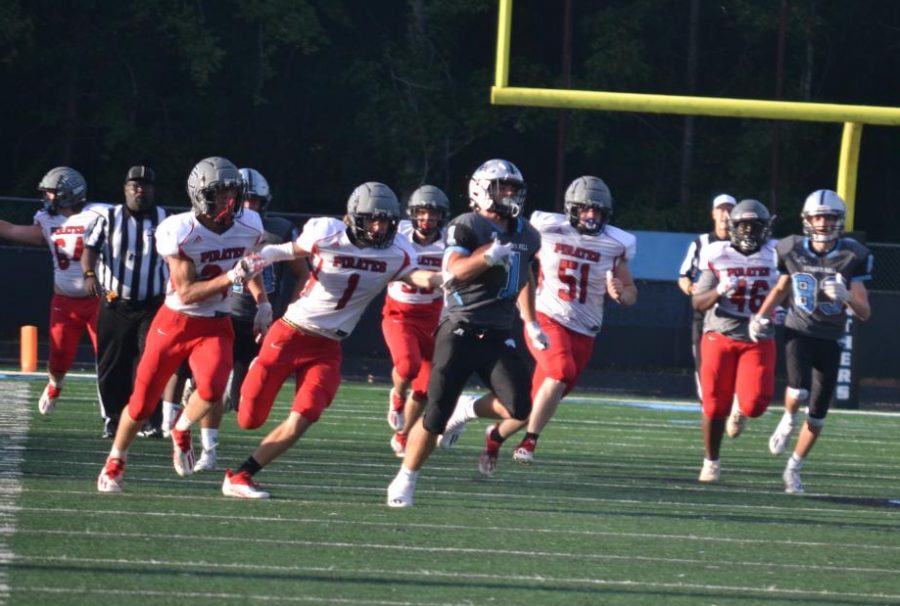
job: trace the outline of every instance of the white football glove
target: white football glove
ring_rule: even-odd
[[[512,243],[508,243],[504,244],[500,243],[499,239],[494,239],[490,247],[484,252],[484,259],[489,266],[496,266],[508,264],[512,249]]]
[[[755,343],[773,336],[774,332],[774,327],[772,321],[768,318],[760,316],[758,314],[751,317],[749,325],[749,335],[752,341]]]
[[[721,296],[732,296],[737,289],[740,279],[736,276],[731,276],[720,281],[715,291]]]
[[[533,321],[525,324],[526,331],[532,346],[539,351],[544,351],[550,346],[549,338],[544,332],[537,321]]]
[[[846,303],[850,297],[850,293],[845,284],[841,274],[837,274],[836,279],[829,279],[824,282],[822,286],[822,292],[831,300],[842,304]]]
[[[263,270],[269,264],[263,257],[256,253],[251,254],[239,260],[232,269],[227,272],[229,279],[236,284],[241,284],[251,279]]]
[[[258,335],[257,340],[264,336],[273,322],[273,310],[272,305],[268,302],[262,302],[257,305],[257,310],[253,322],[253,331],[255,335]]]

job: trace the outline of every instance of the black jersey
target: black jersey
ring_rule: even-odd
[[[849,289],[852,281],[869,280],[871,276],[873,257],[867,248],[852,238],[841,238],[830,252],[820,255],[811,250],[809,239],[803,236],[793,235],[779,241],[777,245],[778,268],[781,273],[787,273],[791,275],[792,296],[785,326],[802,334],[818,338],[835,340],[843,336],[845,321],[844,306],[831,300],[822,293],[822,283],[840,274]]]
[[[521,217],[511,220],[511,232],[505,233],[494,223],[474,211],[457,216],[447,228],[445,257],[454,252],[461,252],[467,255],[496,238],[502,243],[514,243],[508,266],[497,266],[490,268],[471,281],[451,286],[445,293],[445,312],[451,321],[481,328],[500,329],[510,329],[517,314],[515,304],[518,293],[527,282],[531,264],[540,247],[540,236],[536,229]]]

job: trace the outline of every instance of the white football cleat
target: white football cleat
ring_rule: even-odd
[[[97,481],[97,488],[99,492],[110,493],[121,493],[124,482],[124,478],[125,461],[119,458],[109,458],[101,471]]]
[[[783,478],[785,485],[785,492],[789,494],[804,494],[804,489],[799,470],[791,467],[788,465],[783,473]]]
[[[531,465],[534,461],[534,453],[536,446],[536,441],[529,439],[523,439],[513,452],[513,460],[524,465]]]
[[[394,508],[407,508],[413,506],[413,496],[416,484],[415,480],[411,480],[398,474],[390,484],[387,491],[387,506]]]
[[[469,395],[462,395],[457,401],[455,408],[445,427],[444,432],[438,437],[437,444],[439,447],[448,449],[452,448],[461,435],[465,428],[466,423],[474,418],[470,417],[467,411],[471,403],[477,400],[479,396]]]
[[[720,463],[717,461],[710,461],[705,458],[698,479],[701,482],[717,482],[720,478]]]
[[[499,424],[488,425],[485,431],[485,447],[479,458],[478,468],[480,473],[488,478],[492,477],[496,469],[499,455],[499,450],[502,444],[491,439],[492,432]]]
[[[387,416],[387,421],[392,430],[396,432],[402,431],[405,423],[404,414],[404,403],[398,396],[392,387],[389,394],[389,406]]]
[[[39,399],[38,408],[41,415],[48,415],[52,413],[55,408],[58,398],[58,393],[56,397],[50,397],[49,392],[51,387],[48,382]]]
[[[216,449],[214,448],[209,450],[205,449],[202,450],[201,455],[196,461],[193,467],[193,472],[204,472],[215,471],[217,468],[217,458]]]
[[[790,442],[793,433],[796,427],[796,423],[788,416],[783,416],[781,420],[769,439],[769,450],[774,455],[779,455],[783,453]]]
[[[726,423],[726,433],[731,438],[737,438],[743,431],[747,425],[748,417],[741,412],[739,408],[735,408],[729,416]]]
[[[266,499],[270,497],[270,493],[263,491],[247,472],[241,471],[234,473],[228,468],[225,472],[225,477],[222,486],[222,492],[223,496],[248,499]]]
[[[171,436],[173,444],[173,465],[175,470],[178,475],[184,477],[192,474],[195,462],[191,439],[191,433],[190,429],[183,431],[178,430],[173,427],[171,431]]]

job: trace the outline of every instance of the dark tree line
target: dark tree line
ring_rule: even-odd
[[[0,0],[0,79],[5,85],[0,104],[0,195],[31,195],[41,175],[53,165],[70,164],[86,174],[92,199],[118,200],[123,174],[130,164],[149,163],[158,169],[160,198],[167,203],[185,204],[184,182],[192,164],[213,153],[261,170],[273,185],[279,210],[337,214],[358,182],[381,179],[403,196],[425,181],[447,189],[458,211],[464,209],[466,174],[489,156],[516,161],[530,184],[530,208],[552,208],[555,200],[559,111],[490,106],[489,89],[493,82],[497,7],[493,0],[169,0],[114,1]],[[897,80],[900,46],[900,3],[866,0],[572,0],[571,73],[562,74],[564,0],[515,1],[510,85],[539,87],[560,86],[567,80],[579,89],[888,105],[900,105],[900,84]],[[766,121],[578,111],[566,115],[563,182],[583,173],[598,174],[610,184],[617,202],[616,221],[627,228],[692,231],[706,227],[710,195],[722,190],[763,200],[784,217],[779,232],[798,229],[796,215],[804,195],[817,187],[834,187],[842,125],[788,122],[777,127]],[[864,128],[856,223],[875,241],[897,241],[899,132],[892,127]],[[777,67],[779,31],[783,32],[782,68]]]

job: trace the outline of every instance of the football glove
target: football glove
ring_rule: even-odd
[[[715,291],[721,296],[732,296],[737,289],[740,279],[736,276],[730,276],[732,277],[727,277],[720,281]]]
[[[774,333],[774,327],[772,322],[769,318],[763,317],[757,314],[751,317],[749,325],[749,335],[752,341],[755,343],[772,337]]]
[[[253,331],[258,341],[268,331],[273,321],[273,310],[272,305],[268,302],[262,302],[257,305],[257,310],[253,322]]]
[[[263,270],[269,263],[260,255],[256,253],[252,253],[240,259],[232,269],[227,272],[229,279],[236,284],[242,284],[251,279]]]
[[[484,253],[485,262],[490,266],[498,266],[508,264],[512,249],[512,243],[501,244],[498,239],[494,239],[491,245]]]
[[[537,321],[532,321],[525,324],[526,331],[532,346],[539,351],[545,351],[549,346],[549,338],[544,332]]]
[[[850,297],[850,293],[845,284],[841,274],[837,274],[836,279],[827,279],[822,286],[822,292],[831,300],[842,304],[846,303]]]

